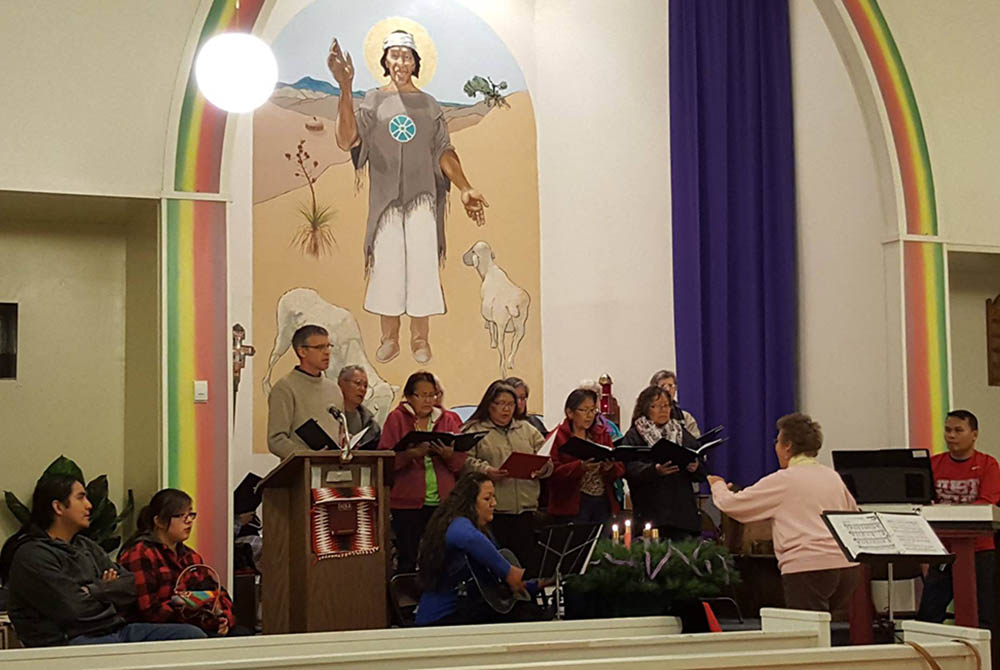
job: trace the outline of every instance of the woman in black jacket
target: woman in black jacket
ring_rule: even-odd
[[[662,538],[680,540],[701,534],[701,521],[692,484],[705,480],[697,459],[682,470],[671,462],[659,463],[636,461],[627,464],[625,476],[628,483],[638,528],[643,528],[647,522],[658,528]],[[672,399],[667,391],[652,384],[639,393],[632,416],[632,423],[621,444],[628,445],[653,445],[662,437],[681,445],[684,435],[683,423],[674,416]]]

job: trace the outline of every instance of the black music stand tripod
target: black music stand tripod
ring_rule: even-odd
[[[535,531],[536,538],[543,551],[538,574],[539,579],[554,578],[555,618],[562,619],[564,614],[563,591],[563,581],[566,576],[584,573],[603,530],[603,524],[571,524],[546,526]]]

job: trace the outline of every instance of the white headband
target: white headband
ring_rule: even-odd
[[[415,53],[417,53],[416,46],[412,35],[406,32],[392,32],[383,40],[383,51],[392,47],[404,47],[408,48]]]

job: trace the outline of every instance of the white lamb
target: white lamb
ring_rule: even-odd
[[[515,356],[525,335],[525,327],[530,305],[530,296],[524,289],[514,284],[503,269],[495,263],[495,255],[487,242],[478,240],[462,257],[464,264],[475,268],[481,279],[481,313],[485,321],[484,327],[489,331],[491,348],[498,349],[500,356],[500,377],[506,377],[506,369],[513,369]],[[511,333],[509,353],[505,353],[505,335]]]

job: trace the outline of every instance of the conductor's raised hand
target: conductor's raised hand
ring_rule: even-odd
[[[462,191],[461,196],[462,202],[468,217],[474,221],[478,227],[486,224],[485,210],[489,205],[484,196],[475,188],[469,188]]]
[[[339,84],[342,91],[347,91],[349,96],[351,89],[351,85],[355,72],[353,62],[350,53],[342,51],[337,39],[334,38],[330,48],[327,60],[328,67],[335,80]]]
[[[707,480],[709,485],[712,486],[717,482],[722,482],[720,483],[726,484],[725,479],[722,477],[715,475],[708,475]],[[731,484],[727,484],[727,488],[732,488]]]

